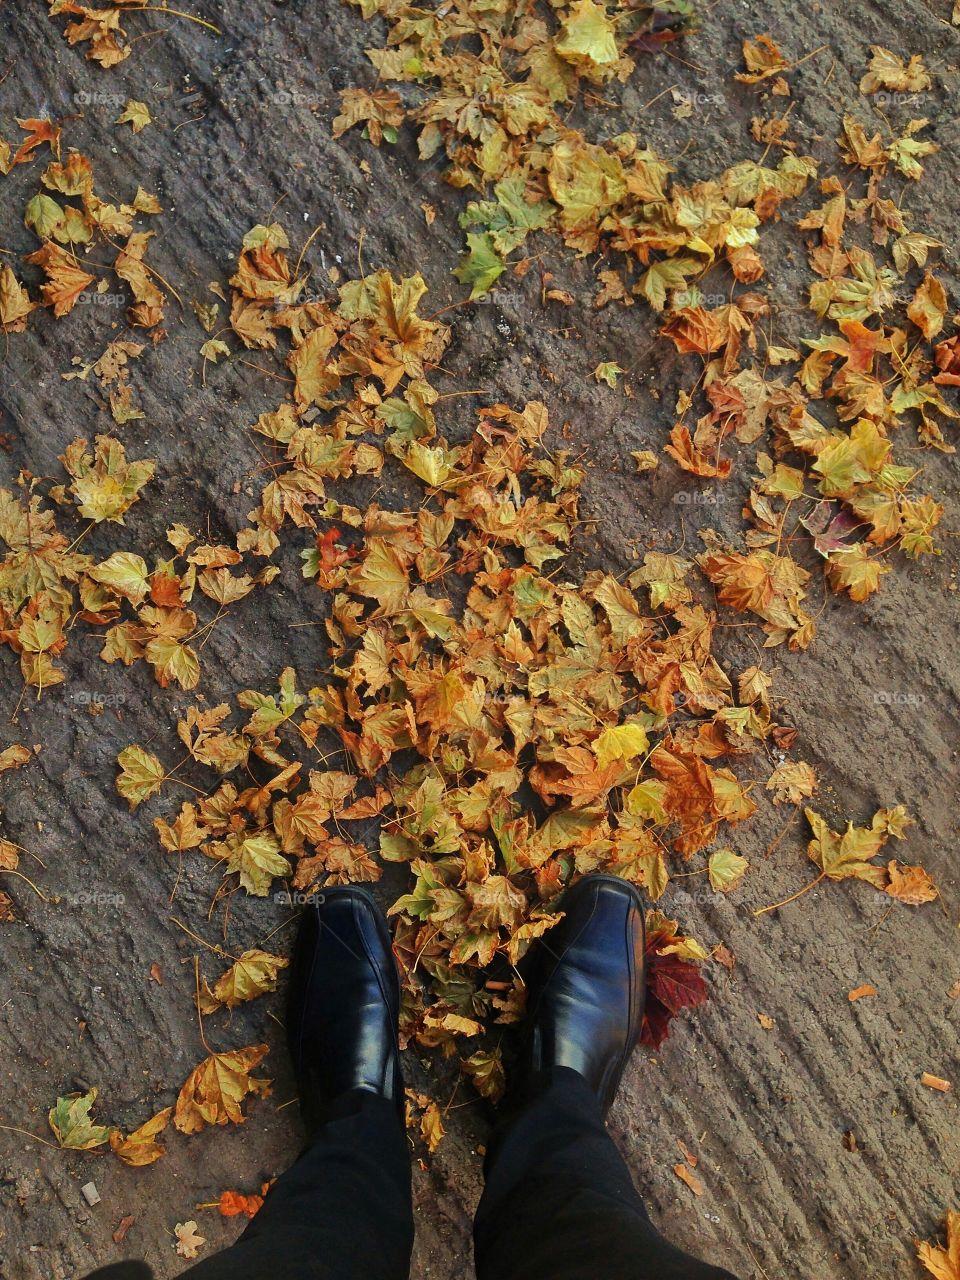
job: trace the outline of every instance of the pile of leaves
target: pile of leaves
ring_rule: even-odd
[[[25,472],[18,477],[19,493],[0,488],[0,540],[7,547],[0,563],[0,640],[18,653],[24,683],[41,692],[66,680],[66,672],[56,661],[68,644],[68,627],[79,621],[105,629],[100,656],[105,662],[129,665],[142,659],[152,666],[157,682],[164,687],[173,682],[186,689],[195,687],[201,674],[197,643],[231,606],[258,586],[270,583],[280,569],[266,565],[255,575],[230,572],[243,558],[235,548],[198,543],[183,525],[174,525],[167,533],[175,554],[155,557],[151,568],[139,553],[117,550],[101,560],[78,549],[81,538],[96,524],[124,524],[124,518],[156,471],[153,460],[128,461],[122,442],[101,434],[91,446],[85,438],[74,440],[60,457],[70,482],[51,486]],[[54,504],[90,522],[79,537],[71,538],[60,529]],[[203,623],[190,606],[197,591],[218,606],[213,618]]]
[[[517,968],[530,945],[557,923],[563,887],[590,870],[625,876],[657,903],[678,866],[725,894],[740,885],[748,863],[721,841],[758,807],[750,793],[763,784],[778,804],[801,805],[817,786],[810,766],[783,758],[795,734],[775,720],[764,670],[725,671],[712,652],[718,617],[696,600],[697,566],[714,583],[720,603],[757,617],[767,644],[806,648],[815,629],[802,604],[810,574],[790,557],[790,513],[811,536],[832,588],[866,600],[888,568],[879,551],[931,552],[940,505],[909,489],[919,471],[892,461],[890,432],[913,420],[923,444],[949,450],[937,420],[956,417],[941,389],[960,383],[960,341],[941,338],[947,296],[926,263],[937,242],[910,228],[907,214],[879,190],[890,171],[915,181],[932,151],[918,119],[884,142],[848,116],[840,142],[845,159],[868,175],[861,199],[832,177],[820,183],[825,203],[797,225],[820,236],[811,249],[811,309],[827,329],[798,349],[766,342],[764,367],[754,361],[770,300],[753,289],[764,276],[758,230],[808,189],[818,169],[787,137],[786,117],[753,122],[763,155],[689,187],[632,133],[593,143],[566,121],[579,96],[632,73],[636,56],[689,29],[693,11],[685,1],[419,8],[361,0],[364,17],[387,18],[387,47],[368,51],[381,81],[412,84],[413,106],[392,89],[346,90],[334,134],[360,124],[373,145],[393,142],[406,119],[418,124],[421,158],[446,157],[448,182],[478,194],[461,215],[468,249],[456,273],[475,299],[493,287],[532,232],[553,231],[576,253],[604,255],[594,307],[641,298],[662,315],[661,336],[698,362],[697,388],[681,393],[667,454],[683,472],[717,481],[732,473],[723,443],[770,441],[757,455],[745,553],[706,532],[700,557],[650,551],[626,580],[569,568],[584,470],[568,453],[547,448],[545,406],[490,404],[448,431],[432,376],[451,337],[445,325],[418,312],[426,282],[377,271],[318,301],[277,223],[247,234],[231,282],[229,331],[244,348],[276,353],[293,376],[290,396],[253,426],[273,450],[271,478],[234,547],[204,545],[179,523],[166,534],[175,554],[148,560],[125,550],[98,562],[58,531],[50,500],[93,522],[119,522],[153,474],[153,462],[128,462],[117,440],[74,441],[61,458],[71,481],[42,497],[33,476],[21,475],[21,496],[0,491],[0,637],[19,653],[25,682],[41,691],[57,682],[70,618],[105,628],[103,660],[151,663],[160,685],[197,686],[203,625],[191,607],[197,588],[223,610],[278,574],[275,564],[248,574],[244,558],[270,560],[284,537],[296,538],[328,640],[323,678],[284,669],[275,690],[242,690],[231,704],[191,706],[176,725],[186,756],[169,764],[136,744],[120,752],[118,788],[133,808],[172,788],[186,766],[202,795],[154,821],[162,849],[177,858],[206,859],[219,876],[212,898],[380,879],[385,864],[405,864],[409,883],[390,908],[403,991],[402,1041],[457,1058],[481,1095],[498,1098],[505,1082],[500,1047],[481,1038],[487,1025],[517,1022],[525,1006]],[[37,300],[6,265],[0,272],[0,324],[15,334],[40,303],[65,316],[97,278],[82,265],[89,249],[116,251],[109,270],[132,290],[131,322],[160,334],[165,298],[144,258],[149,235],[133,223],[161,209],[145,191],[117,206],[95,195],[91,162],[74,150],[61,165],[59,130],[49,121],[28,120],[17,152],[0,142],[0,172],[31,161],[45,143],[55,155],[24,215],[42,247],[27,260],[46,274]],[[128,1165],[150,1164],[164,1153],[161,1134],[242,1121],[245,1098],[269,1093],[261,1044],[207,1054],[168,1106],[128,1134],[90,1119],[97,1092],[59,1099],[48,1120],[61,1146],[84,1150],[107,1144]],[[815,881],[856,878],[904,904],[931,902],[937,891],[922,868],[876,859],[909,819],[900,805],[839,835],[809,808]],[[674,1015],[705,1000],[704,948],[657,908],[648,912],[645,1044],[660,1047]],[[274,990],[286,959],[254,947],[196,985],[197,1013],[208,1018]],[[106,68],[130,54],[120,20],[141,3],[102,8],[50,0],[51,13],[72,16],[65,35]],[[74,375],[103,381],[118,423],[136,415],[123,370],[141,345],[120,340]],[[789,60],[767,36],[746,44],[743,81],[789,97]],[[372,489],[387,468],[423,490],[408,509],[343,501],[343,483]],[[877,50],[862,89],[924,84],[922,59],[905,64]],[[436,1102],[409,1090],[408,1115],[432,1151],[444,1133]],[[720,265],[741,289],[725,306],[706,308],[699,283]],[[846,239],[847,219],[870,228],[893,265]],[[901,326],[888,320],[910,272],[921,271]],[[221,331],[201,348],[208,361],[232,354]],[[2,841],[0,869],[15,870],[18,847]],[[196,306],[203,328],[214,333],[217,308]],[[230,1212],[255,1213],[257,1196],[228,1202]],[[31,753],[17,748],[0,769],[27,764]],[[797,364],[791,383],[767,374]],[[622,369],[597,366],[611,387]]]
[[[622,254],[623,270],[601,269],[597,307],[615,299],[630,303],[639,295],[659,312],[673,294],[687,295],[693,282],[718,260],[727,263],[738,281],[752,283],[764,272],[756,247],[760,222],[774,217],[782,201],[800,195],[817,169],[812,159],[787,152],[774,168],[744,160],[713,181],[687,187],[670,179],[672,167],[628,131],[596,144],[566,122],[573,104],[592,87],[629,78],[641,53],[692,28],[694,7],[685,3],[597,3],[593,0],[531,5],[512,0],[493,6],[448,6],[429,13],[385,0],[357,0],[366,19],[381,14],[390,26],[385,47],[366,50],[380,81],[414,84],[417,104],[407,108],[396,90],[351,88],[343,91],[341,113],[334,122],[334,137],[359,124],[374,144],[395,139],[397,130],[407,119],[419,126],[418,150],[424,162],[443,154],[450,163],[443,176],[454,186],[492,192],[492,198],[471,202],[460,218],[467,235],[467,251],[456,273],[476,298],[492,287],[532,231],[552,230],[581,255],[597,252]],[[524,275],[531,261],[522,258],[513,269]]]
[[[463,1052],[489,1019],[510,1023],[523,1014],[523,988],[513,972],[531,942],[556,923],[558,897],[574,877],[598,869],[626,877],[658,901],[669,882],[672,862],[696,859],[719,893],[737,886],[747,862],[717,845],[723,831],[756,812],[750,790],[763,778],[777,802],[799,804],[816,786],[812,769],[802,763],[769,765],[765,752],[789,746],[794,734],[772,718],[769,677],[755,665],[731,678],[712,654],[716,616],[695,602],[690,559],[652,551],[624,583],[599,571],[576,583],[564,580],[564,562],[579,524],[578,491],[585,472],[565,453],[546,449],[547,412],[541,404],[482,407],[471,435],[455,444],[441,432],[430,374],[449,341],[445,326],[418,313],[425,286],[419,276],[397,281],[384,271],[340,285],[337,302],[298,301],[305,281],[293,278],[283,229],[274,224],[248,233],[231,283],[233,332],[247,345],[278,350],[294,377],[291,398],[259,418],[255,428],[277,450],[271,477],[237,545],[254,555],[271,556],[285,533],[305,538],[303,575],[320,591],[330,662],[325,681],[301,693],[293,669],[281,673],[278,692],[242,691],[232,706],[192,707],[176,728],[191,760],[224,778],[208,796],[155,823],[166,851],[206,855],[224,876],[216,896],[237,890],[265,897],[277,879],[308,895],[327,884],[378,880],[385,862],[408,864],[411,888],[391,906],[403,982],[403,1040],[457,1055],[480,1091],[497,1095],[503,1080],[498,1049]],[[645,1040],[659,1046],[671,1016],[707,994],[695,965],[707,952],[656,910],[650,914],[650,983]],[[421,501],[405,511],[344,504],[327,491],[332,482],[374,482],[385,467],[402,468],[424,488]],[[134,807],[157,794],[178,768],[133,745],[120,754],[119,790]],[[371,819],[380,827],[378,854],[363,839]],[[732,766],[746,764],[759,776],[744,784]],[[874,885],[898,897],[892,874]]]
[[[49,120],[26,119],[17,121],[28,136],[15,153],[0,138],[0,173],[8,174],[14,166],[32,161],[40,145],[47,145],[56,157],[41,174],[42,188],[27,203],[23,221],[42,243],[39,249],[27,256],[26,263],[40,267],[45,278],[37,298],[31,296],[10,265],[0,265],[0,331],[13,334],[25,330],[30,313],[40,306],[50,307],[57,318],[67,315],[84,295],[103,295],[111,286],[111,273],[118,288],[127,287],[133,301],[126,314],[130,325],[154,330],[154,339],[161,337],[166,296],[158,284],[156,274],[144,260],[152,232],[134,229],[138,217],[162,213],[158,198],[139,187],[130,203],[112,204],[96,194],[92,162],[78,150],[69,150],[66,161],[60,162],[61,129]],[[85,256],[95,250],[93,272],[86,269]]]
[[[960,381],[960,335],[926,348],[945,328],[946,292],[929,269],[904,301],[904,284],[939,242],[910,227],[909,213],[880,190],[890,172],[915,182],[936,145],[918,138],[928,121],[914,118],[887,143],[848,113],[839,139],[840,159],[868,174],[861,199],[848,195],[850,183],[831,176],[820,183],[827,202],[797,222],[798,229],[819,232],[820,243],[811,247],[811,309],[825,330],[803,342],[811,354],[769,340],[759,327],[776,313],[756,287],[766,272],[759,250],[759,227],[781,217],[784,203],[803,195],[818,167],[788,136],[788,115],[754,119],[753,137],[766,145],[762,157],[733,164],[716,179],[687,187],[670,177],[671,167],[629,133],[595,144],[564,121],[582,85],[628,78],[635,63],[637,9],[584,1],[543,12],[519,5],[443,10],[426,18],[409,7],[363,3],[364,18],[380,13],[390,25],[385,48],[367,50],[381,80],[414,83],[425,100],[408,109],[397,91],[346,89],[334,136],[359,123],[377,146],[408,119],[420,126],[419,151],[424,161],[445,152],[447,181],[493,197],[471,202],[460,218],[468,234],[468,252],[456,273],[476,298],[492,288],[532,231],[554,230],[580,254],[598,252],[623,266],[603,266],[594,307],[641,297],[665,317],[659,331],[683,355],[697,357],[696,380],[679,396],[666,453],[680,470],[702,479],[725,480],[733,467],[721,448],[728,439],[747,446],[769,436],[770,451],[760,450],[746,516],[751,525],[745,552],[710,541],[701,564],[727,604],[760,616],[770,644],[806,648],[816,630],[802,604],[810,574],[780,552],[801,529],[809,532],[831,589],[866,601],[891,567],[882,554],[899,548],[910,558],[935,551],[933,533],[943,509],[930,495],[911,491],[920,469],[894,462],[890,434],[904,422],[916,423],[921,443],[952,452],[939,423],[958,416],[941,390]],[[791,63],[768,36],[744,42],[745,69],[736,79],[789,98]],[[933,83],[918,54],[908,63],[876,46],[861,91],[920,91]],[[862,245],[845,243],[846,221],[870,225],[874,246],[891,252],[888,266]],[[717,282],[731,301],[707,308],[703,291],[721,267],[733,278]],[[597,370],[611,385],[624,369],[609,363]],[[799,365],[791,382],[769,371]],[[474,35],[482,52],[468,53],[463,36]],[[513,272],[524,275],[532,259],[519,258]]]
[[[953,453],[938,423],[958,416],[942,390],[958,383],[957,335],[928,347],[944,330],[948,306],[945,289],[926,264],[938,241],[910,228],[908,212],[882,193],[881,183],[892,167],[914,180],[922,176],[916,157],[936,150],[934,144],[913,145],[909,166],[898,142],[886,146],[848,114],[840,142],[843,158],[869,173],[862,198],[852,199],[849,182],[831,176],[819,184],[826,202],[799,220],[798,227],[819,235],[809,247],[811,309],[825,326],[819,337],[803,339],[807,358],[794,348],[767,344],[767,366],[799,365],[791,383],[740,363],[741,350],[756,348],[755,319],[771,314],[767,301],[742,295],[733,306],[707,312],[701,307],[676,309],[660,329],[681,354],[695,354],[704,362],[701,378],[709,411],[698,419],[692,435],[684,420],[694,401],[682,392],[668,453],[679,467],[695,475],[724,479],[732,465],[719,451],[727,437],[748,445],[768,435],[772,451],[760,450],[745,515],[750,525],[746,553],[711,546],[700,561],[724,603],[760,616],[771,645],[786,639],[792,648],[806,648],[815,628],[801,605],[810,575],[780,552],[801,527],[811,535],[830,587],[861,603],[875,591],[891,566],[882,553],[898,548],[911,558],[937,552],[932,535],[944,509],[932,496],[911,490],[920,468],[895,463],[892,437],[903,424],[915,423],[921,444]],[[885,50],[876,50],[866,85],[893,87],[926,77],[921,63],[910,72]],[[870,225],[874,250],[888,250],[888,264],[848,238],[848,223]],[[912,121],[907,131],[911,138],[926,121]],[[912,272],[924,276],[905,290]]]

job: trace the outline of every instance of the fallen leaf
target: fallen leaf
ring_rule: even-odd
[[[48,1113],[49,1124],[61,1147],[73,1150],[89,1150],[102,1145],[109,1140],[111,1130],[106,1126],[92,1124],[90,1112],[99,1091],[94,1088],[84,1095],[73,1094],[58,1098],[56,1104]]]
[[[233,1008],[240,1003],[254,999],[263,994],[276,989],[278,971],[288,965],[290,959],[270,954],[258,949],[253,949],[244,952],[226,972],[217,980],[211,990],[205,983],[200,995],[201,1011],[207,1015],[222,1007]]]
[[[133,1214],[122,1217],[116,1229],[112,1235],[113,1243],[118,1244],[123,1242],[129,1229],[133,1224],[135,1220]]]
[[[710,854],[708,866],[708,875],[711,886],[717,892],[728,893],[739,886],[749,866],[747,859],[737,854],[732,850],[725,848]]]
[[[176,1223],[174,1228],[177,1241],[176,1248],[178,1255],[186,1259],[193,1259],[197,1257],[200,1250],[206,1242],[205,1238],[198,1234],[196,1222],[191,1220],[184,1223]]]
[[[173,1112],[173,1107],[167,1107],[157,1113],[125,1137],[117,1129],[110,1133],[110,1146],[116,1156],[129,1166],[140,1167],[152,1164],[165,1154],[165,1149],[157,1140],[157,1135],[165,1129]]]
[[[114,123],[119,124],[130,123],[135,134],[141,132],[148,124],[152,123],[152,118],[146,104],[140,101],[129,99],[126,104],[122,113]]]
[[[848,992],[848,1001],[854,1002],[863,998],[876,996],[878,994],[876,988],[870,984],[862,984]]]
[[[166,776],[166,770],[160,761],[153,755],[134,745],[123,749],[116,759],[121,768],[116,784],[118,792],[127,800],[131,811],[159,791]]]
[[[253,1193],[245,1194],[232,1190],[225,1190],[221,1193],[218,1206],[221,1216],[226,1217],[244,1216],[249,1219],[255,1216],[262,1205],[270,1183],[263,1183],[260,1194]]]
[[[208,1125],[241,1124],[245,1122],[241,1103],[249,1095],[270,1096],[270,1081],[249,1075],[269,1051],[269,1045],[259,1044],[241,1049],[211,1054],[191,1072],[181,1089],[175,1104],[174,1123],[178,1131],[189,1134],[195,1133]]]
[[[934,1276],[936,1280],[960,1280],[960,1211],[948,1210],[946,1214],[946,1246],[916,1241],[918,1259],[922,1262],[927,1271]]]
[[[675,1174],[698,1197],[704,1195],[704,1188],[702,1183],[699,1179],[691,1170],[687,1164],[682,1163],[678,1163],[672,1167]]]

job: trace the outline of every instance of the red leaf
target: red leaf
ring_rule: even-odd
[[[697,1007],[708,999],[708,990],[697,964],[681,959],[674,954],[660,955],[656,949],[659,937],[648,938],[646,957],[646,976],[647,988],[645,1010],[640,1043],[659,1049],[669,1033],[669,1023],[681,1009]]]

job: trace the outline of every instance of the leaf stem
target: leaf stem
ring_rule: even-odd
[[[821,872],[821,874],[798,891],[792,895],[778,902],[768,905],[753,912],[753,916],[756,917],[784,906],[795,901],[812,889],[824,879],[826,874],[825,872]]]

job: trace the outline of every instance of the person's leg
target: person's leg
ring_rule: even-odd
[[[587,876],[566,892],[560,905],[564,919],[533,946],[526,962],[528,1009],[517,1068],[502,1120],[492,1136],[485,1167],[486,1187],[475,1220],[475,1260],[479,1280],[731,1280],[728,1272],[699,1262],[669,1245],[652,1226],[626,1166],[606,1130],[604,1118],[641,1031],[645,983],[645,945],[642,901],[635,887],[612,876]]]
[[[318,895],[304,911],[291,965],[287,1014],[288,1041],[309,1141],[298,1161],[276,1182],[240,1239],[231,1247],[183,1272],[193,1280],[407,1280],[413,1239],[410,1167],[402,1110],[404,1097],[398,1046],[399,982],[385,919],[367,890],[340,886]],[[142,1280],[151,1273],[136,1262],[94,1273],[86,1280]]]
[[[409,1158],[405,1133],[393,1102],[367,1091],[357,1089],[339,1099],[298,1161],[279,1178],[240,1238],[230,1247],[190,1267],[182,1275],[190,1280],[407,1280],[413,1237]],[[141,1263],[123,1263],[96,1271],[86,1280],[148,1280],[152,1273]]]
[[[485,1164],[486,1186],[476,1215],[474,1231],[477,1280],[735,1280],[728,1272],[699,1261],[670,1245],[652,1226],[629,1171],[605,1127],[601,1105],[585,1078],[569,1068],[555,1067],[529,1082],[527,1100],[499,1122],[491,1139]]]
[[[278,1179],[240,1239],[231,1247],[185,1271],[190,1280],[407,1280],[413,1240],[409,1156],[404,1128],[392,1101],[366,1091],[357,1090],[341,1098],[298,1161]]]

